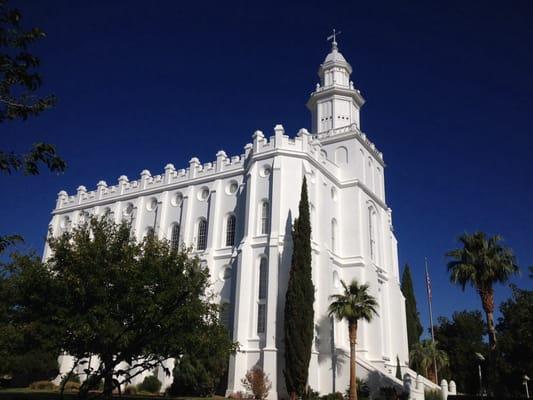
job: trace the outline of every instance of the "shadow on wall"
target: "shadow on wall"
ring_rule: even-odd
[[[280,256],[278,268],[278,290],[277,319],[276,344],[281,354],[284,354],[285,345],[284,340],[284,316],[285,300],[292,257],[292,233],[293,219],[291,210],[289,209],[285,225],[283,250]],[[278,372],[277,387],[278,394],[286,394],[287,392],[284,378],[282,373],[278,373],[285,370],[285,358],[281,356],[277,358],[277,370]]]
[[[378,371],[374,370],[369,372],[366,381],[371,393],[371,399],[380,394],[380,388],[394,387],[399,394],[404,389],[402,385],[398,383],[391,379],[391,377]]]

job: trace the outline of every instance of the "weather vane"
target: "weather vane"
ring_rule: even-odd
[[[337,30],[333,29],[333,34],[327,37],[327,38],[328,41],[332,40],[332,43],[336,43],[336,36],[341,34],[342,33],[341,31],[337,32],[335,31]]]

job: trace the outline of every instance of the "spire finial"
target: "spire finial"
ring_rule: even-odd
[[[340,35],[342,33],[341,31],[337,32],[333,27],[333,32],[331,36],[330,34],[327,38],[328,41],[332,40],[332,49],[337,49],[337,45],[336,36]]]

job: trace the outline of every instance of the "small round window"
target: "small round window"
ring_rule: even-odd
[[[126,216],[128,216],[132,214],[134,209],[134,207],[132,203],[128,203],[125,209],[124,210],[123,214]]]
[[[171,204],[174,206],[181,206],[181,205],[183,201],[183,196],[181,192],[179,192],[174,194],[171,200]]]
[[[225,266],[220,272],[219,276],[221,280],[227,280],[231,278],[232,276],[232,268],[229,266]]]
[[[147,209],[148,211],[152,211],[156,209],[158,204],[157,199],[155,198],[151,198],[147,205]]]
[[[70,220],[68,216],[64,216],[60,221],[60,226],[62,229],[66,229],[69,225],[70,224]]]
[[[198,193],[198,199],[202,201],[204,201],[208,198],[209,194],[209,189],[207,188],[202,188]]]
[[[271,167],[268,165],[264,165],[266,166],[263,166],[260,172],[260,174],[262,177],[266,177],[270,175],[271,173]]]
[[[226,189],[227,194],[231,195],[236,193],[238,189],[238,183],[235,181],[231,181],[228,185]]]

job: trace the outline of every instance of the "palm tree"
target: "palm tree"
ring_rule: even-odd
[[[511,275],[519,271],[512,250],[501,245],[502,238],[497,235],[488,238],[483,232],[476,232],[471,235],[465,233],[458,238],[463,247],[448,252],[446,256],[452,259],[447,265],[451,281],[462,286],[463,291],[468,283],[476,289],[480,296],[483,309],[486,315],[489,338],[490,350],[496,350],[496,334],[494,322],[494,283],[506,283]]]
[[[357,400],[356,383],[356,367],[355,350],[357,335],[357,326],[360,319],[370,322],[377,313],[376,309],[378,305],[374,297],[368,293],[369,285],[365,284],[360,285],[355,279],[347,286],[343,280],[340,281],[345,291],[341,294],[337,294],[330,296],[330,300],[333,300],[329,307],[328,312],[330,317],[334,317],[339,321],[345,319],[348,321],[350,346],[350,391],[349,400]]]
[[[433,367],[435,363],[438,369],[448,366],[449,362],[447,354],[443,351],[438,349],[437,344],[439,343],[431,340],[424,340],[413,345],[413,347],[409,355],[411,363],[416,366],[417,372],[422,372],[424,376],[431,380],[432,382],[436,383],[436,372]]]

